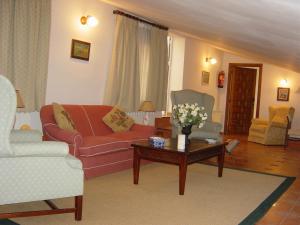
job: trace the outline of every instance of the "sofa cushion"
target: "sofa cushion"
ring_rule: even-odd
[[[127,131],[131,128],[134,123],[134,120],[126,114],[126,113],[116,106],[113,109],[102,118],[103,122],[108,126],[115,132],[120,132]]]
[[[107,135],[107,137],[116,138],[116,139],[126,141],[128,143],[128,147],[131,147],[131,144],[134,142],[148,140],[148,138],[153,134],[151,133],[146,132],[132,131],[125,131],[127,132],[123,132],[113,133],[109,135]]]
[[[256,126],[251,126],[250,129],[252,132],[255,132],[263,134],[267,131],[266,130],[267,126],[261,125],[254,125]]]
[[[118,151],[127,150],[130,144],[126,141],[118,139],[113,137],[105,136],[88,136],[83,138],[83,143],[79,148],[79,155],[82,157],[92,157],[97,155],[106,154],[107,154]]]
[[[83,140],[83,145],[79,147],[79,155],[82,157],[90,157],[103,154],[107,154],[120,151],[129,150],[127,149],[131,147],[131,144],[135,142],[140,141],[148,140],[148,138],[151,134],[144,132],[130,131],[126,131],[128,132],[122,132],[114,133],[104,136],[94,136],[84,137]]]
[[[63,106],[57,103],[53,103],[53,111],[55,120],[59,128],[63,129],[64,130],[71,131],[75,131],[75,125],[69,114],[64,108]]]

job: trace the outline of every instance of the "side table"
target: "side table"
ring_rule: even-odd
[[[170,117],[166,116],[168,117],[161,117],[155,118],[155,121],[156,135],[166,138],[170,138],[172,134],[172,127],[170,121]]]

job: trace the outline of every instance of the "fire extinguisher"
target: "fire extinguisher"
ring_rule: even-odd
[[[220,71],[218,75],[218,81],[217,79],[218,83],[218,88],[223,88],[224,86],[225,75],[224,71]]]

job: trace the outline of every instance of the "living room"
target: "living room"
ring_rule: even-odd
[[[78,1],[64,0],[51,0],[51,28],[49,38],[49,52],[48,69],[45,96],[45,104],[51,104],[55,102],[62,104],[95,105],[103,104],[106,85],[111,63],[116,25],[114,10],[123,10],[128,13],[139,16],[145,19],[157,22],[155,18],[144,16],[144,11],[130,10],[131,5],[114,1],[82,0]],[[173,40],[184,40],[183,48],[175,52],[179,54],[174,56],[176,72],[177,79],[182,80],[182,86],[171,90],[189,89],[206,93],[214,97],[215,101],[213,111],[213,117],[224,126],[222,132],[226,132],[226,114],[227,88],[229,73],[229,67],[231,63],[250,64],[263,64],[261,75],[260,99],[258,104],[256,95],[256,107],[254,113],[259,112],[259,118],[269,118],[269,106],[284,104],[295,107],[295,111],[291,130],[297,130],[300,126],[300,108],[298,98],[300,94],[299,90],[300,76],[296,67],[292,67],[289,61],[280,61],[277,57],[271,58],[261,55],[238,48],[219,46],[205,38],[187,31],[176,28],[163,23],[161,24],[169,27],[169,33]],[[19,129],[24,123],[34,129],[42,131],[39,112],[21,112],[16,114],[15,128]],[[89,61],[75,59],[70,57],[72,39],[80,40],[91,43]],[[235,160],[248,158],[247,154],[239,148],[247,148],[246,136],[232,135],[227,138],[241,139],[242,143],[231,155],[226,155],[229,164],[240,163]],[[282,102],[277,100],[278,87],[282,87],[282,80],[286,81],[283,88],[290,88],[288,102]],[[91,14],[100,22],[94,27],[89,27],[80,23],[80,18]],[[218,88],[218,75],[222,70],[225,75],[225,81],[222,88]],[[295,151],[299,146],[297,142],[291,142],[291,148],[285,151],[292,151],[291,155],[299,156]],[[271,151],[279,151],[283,158],[286,153],[282,147],[275,147]],[[203,83],[203,72],[209,72],[208,82]],[[210,64],[205,58],[216,58],[216,64]],[[25,218],[25,222],[19,224],[31,224],[31,218]],[[258,145],[261,151],[271,148]],[[25,104],[27,99],[22,96]],[[82,223],[86,224],[83,216]],[[250,145],[249,149],[257,145]],[[44,224],[48,224],[45,219]],[[76,221],[70,221],[71,224]]]

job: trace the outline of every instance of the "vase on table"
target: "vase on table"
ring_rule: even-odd
[[[190,144],[189,135],[190,135],[192,131],[191,130],[193,125],[188,125],[184,127],[183,126],[181,131],[185,136],[185,145],[186,145]]]

